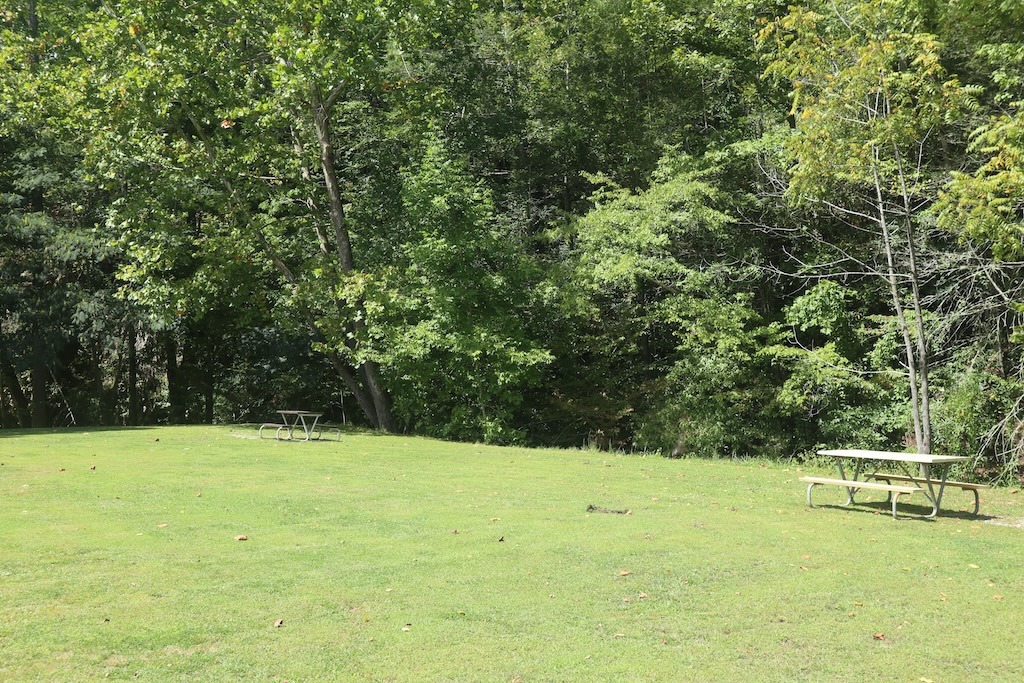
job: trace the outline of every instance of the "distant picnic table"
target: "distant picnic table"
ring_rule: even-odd
[[[281,423],[264,423],[259,430],[259,437],[263,438],[263,430],[270,428],[275,430],[275,437],[279,440],[288,440],[309,441],[315,439],[320,439],[324,431],[336,432],[339,441],[341,436],[340,428],[319,423],[320,418],[325,413],[305,410],[277,409],[278,414],[283,418]],[[302,438],[296,438],[297,434],[301,434]]]
[[[819,454],[834,458],[840,475],[838,479],[821,477],[801,477],[800,481],[807,483],[807,505],[813,507],[811,500],[812,489],[818,485],[837,485],[847,488],[847,506],[854,504],[854,495],[860,490],[881,490],[888,494],[887,502],[891,502],[893,519],[898,519],[897,502],[901,496],[922,493],[932,506],[932,512],[923,518],[933,518],[938,516],[943,495],[947,486],[969,491],[974,494],[974,515],[978,514],[980,506],[979,490],[988,485],[948,480],[948,471],[952,464],[968,461],[969,457],[852,449],[818,450]],[[899,472],[880,471],[881,466],[891,462]],[[844,462],[854,462],[853,476],[848,477]],[[873,471],[860,478],[865,465],[870,465]],[[909,468],[915,465],[919,468],[916,473]],[[937,471],[933,477],[933,467]]]

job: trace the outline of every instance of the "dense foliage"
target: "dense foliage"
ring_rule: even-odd
[[[185,3],[175,0],[20,2],[0,13],[0,420],[3,426],[267,420],[276,406],[324,408],[337,420],[458,439],[596,446],[682,455],[804,455],[820,445],[903,448],[976,455],[981,472],[1016,477],[1024,455],[1024,327],[1024,78],[1024,13],[1016,2],[905,0],[808,0],[798,5],[717,0],[352,0]]]

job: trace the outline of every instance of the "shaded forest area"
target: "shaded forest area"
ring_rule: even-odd
[[[675,455],[788,457],[826,446],[896,448],[976,456],[980,476],[1019,478],[1024,451],[1024,331],[1024,5],[1014,1],[812,0],[799,4],[729,0],[384,0],[22,1],[0,12],[0,423],[12,427],[263,421],[279,406],[326,409],[333,418],[380,429],[464,440],[599,447]]]

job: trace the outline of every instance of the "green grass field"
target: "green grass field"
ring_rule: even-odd
[[[177,428],[0,433],[0,680],[391,681],[1020,681],[1024,676],[1019,637],[1024,631],[1024,529],[1009,526],[1024,517],[1023,495],[1007,488],[984,493],[981,519],[959,513],[930,521],[893,521],[885,506],[807,508],[796,466],[750,461],[673,460],[592,452],[515,449],[350,433],[340,442],[289,443],[256,440],[253,427]],[[952,490],[945,501],[953,510],[970,511],[971,496]],[[835,487],[815,491],[815,503],[840,503],[843,494]],[[590,505],[632,513],[587,512]]]

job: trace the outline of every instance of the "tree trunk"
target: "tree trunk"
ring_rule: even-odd
[[[18,426],[24,427],[29,425],[31,421],[31,416],[29,402],[21,386],[21,383],[13,367],[5,360],[0,360],[0,376],[2,376],[2,384],[6,386],[11,398],[16,419]]]
[[[915,438],[915,446],[918,452],[928,452],[923,449],[924,434],[920,400],[918,388],[917,358],[898,287],[892,241],[886,216],[881,184],[876,167],[873,168],[878,215],[878,223],[881,230],[887,266],[886,274],[900,331],[904,342],[904,350],[909,380],[911,399],[911,408]],[[877,161],[877,149],[874,155]]]
[[[8,427],[8,418],[7,399],[4,390],[4,378],[1,372],[0,374],[0,428]]]
[[[917,366],[920,386],[920,417],[922,432],[922,438],[918,445],[918,453],[931,453],[932,436],[930,410],[929,357],[924,326],[924,319],[916,261],[916,252],[912,227],[908,215],[907,220],[907,230],[909,265],[909,277],[911,286],[912,302],[915,314]]]
[[[128,352],[128,425],[135,426],[140,425],[140,406],[138,382],[138,370],[137,337],[136,328],[134,322],[128,322],[126,333]]]
[[[1009,337],[1006,326],[1003,319],[1003,313],[996,313],[995,319],[997,350],[1001,376],[1004,379],[1008,379],[1011,374],[1011,366],[1009,356]]]
[[[39,21],[37,7],[37,0],[28,0],[26,9],[27,13],[27,19],[28,31],[30,38],[34,41],[38,40],[39,28]],[[28,58],[30,71],[34,74],[38,69],[39,61],[39,57],[36,51],[32,50]]]
[[[204,400],[205,404],[204,409],[204,424],[213,424],[214,420],[214,408],[215,398],[214,383],[209,376],[204,381]]]
[[[31,369],[31,425],[36,428],[49,426],[49,412],[47,378],[49,372],[47,367],[42,361],[35,361]]]
[[[185,393],[183,384],[184,380],[177,358],[178,352],[178,346],[173,336],[168,335],[165,342],[166,364],[166,375],[168,387],[169,422],[173,424],[183,424],[185,420]]]
[[[922,438],[918,444],[918,453],[930,453],[932,438],[930,406],[929,357],[924,325],[923,307],[921,301],[920,285],[917,264],[917,255],[912,217],[913,213],[902,158],[898,148],[894,145],[895,158],[897,162],[903,207],[909,271],[908,275],[911,288],[912,302],[915,315],[917,365],[920,384],[920,415],[922,431]]]
[[[320,151],[320,158],[329,205],[329,215],[334,234],[338,265],[342,274],[350,274],[354,269],[354,261],[341,192],[335,168],[335,156],[330,132],[331,128],[330,111],[334,99],[340,92],[340,86],[324,101],[317,85],[313,84],[310,89],[310,103]],[[358,369],[365,382],[365,386],[372,400],[375,425],[378,429],[392,432],[397,430],[391,398],[381,380],[378,363],[364,360]],[[362,336],[366,326],[360,321],[353,321],[351,324],[355,338]],[[344,310],[346,302],[339,302],[339,309]]]

